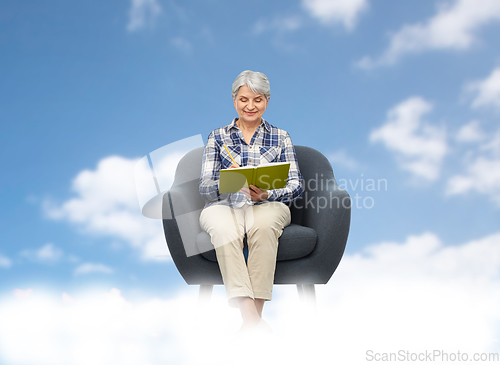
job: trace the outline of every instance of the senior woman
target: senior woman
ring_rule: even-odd
[[[299,197],[303,191],[303,179],[299,169],[294,148],[287,132],[272,125],[262,118],[270,100],[270,87],[268,79],[262,72],[244,71],[236,79],[232,86],[233,103],[238,115],[231,123],[210,133],[204,152],[199,190],[206,203],[200,217],[200,225],[211,237],[215,250],[230,306],[239,308],[243,319],[242,330],[249,329],[262,325],[262,312],[265,301],[271,300],[279,237],[291,219],[289,207],[285,204]],[[284,188],[264,191],[253,185],[242,188],[238,193],[220,194],[218,188],[220,170],[245,166],[254,166],[271,162],[291,162],[287,183]],[[243,253],[243,241],[246,233],[248,248],[248,259],[246,263]]]

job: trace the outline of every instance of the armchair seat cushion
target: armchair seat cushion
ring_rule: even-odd
[[[292,224],[284,228],[284,230],[279,240],[277,257],[277,261],[283,261],[296,259],[304,257],[310,254],[315,248],[317,240],[317,234],[314,229],[292,223]],[[209,234],[203,231],[197,235],[196,243],[199,249],[203,251],[202,247],[210,247],[207,245],[211,245],[211,240]],[[214,249],[200,253],[203,257],[211,261],[217,262],[215,251]]]

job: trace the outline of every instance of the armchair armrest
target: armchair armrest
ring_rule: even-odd
[[[351,200],[347,191],[341,189],[333,179],[328,181],[324,189],[313,191],[308,191],[304,197],[303,225],[315,229],[318,234],[318,238],[323,237],[334,237],[341,224],[350,221]],[[320,246],[323,242],[319,241],[319,253],[322,254],[325,247]]]
[[[189,285],[222,284],[222,279],[219,268],[217,263],[207,260],[200,255],[196,243],[196,236],[201,230],[199,223],[199,219],[200,213],[204,205],[203,199],[198,195],[192,192],[198,192],[196,180],[196,190],[192,190],[193,186],[186,186],[192,182],[172,187],[163,197],[163,225],[168,248],[172,258],[180,274]],[[190,194],[186,194],[186,189],[189,189]]]
[[[308,191],[306,196],[304,196],[304,209],[302,221],[302,225],[312,228],[316,231],[318,236],[317,243],[315,248],[308,258],[321,268],[319,271],[323,281],[327,282],[339,264],[345,249],[350,226],[351,204],[351,200],[347,191],[341,189],[333,178],[328,180],[323,189],[314,191]]]

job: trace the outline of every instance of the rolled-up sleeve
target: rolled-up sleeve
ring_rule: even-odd
[[[218,186],[221,166],[220,153],[220,149],[215,140],[213,131],[209,136],[206,144],[202,162],[202,169],[199,184],[199,192],[206,202],[215,202],[219,200],[219,193]]]
[[[279,201],[284,203],[292,201],[299,197],[303,193],[304,181],[300,172],[296,155],[291,139],[288,133],[285,133],[283,145],[280,157],[280,162],[290,162],[290,166],[286,188],[278,189],[269,191],[268,201]]]

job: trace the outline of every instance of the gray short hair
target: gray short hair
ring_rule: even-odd
[[[271,94],[270,89],[270,84],[268,79],[266,75],[260,72],[256,72],[247,70],[239,74],[235,80],[232,86],[232,95],[235,99],[241,86],[246,85],[253,93],[257,94],[261,94],[265,96],[266,100],[270,99]]]

